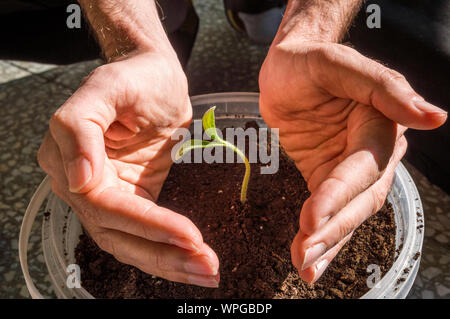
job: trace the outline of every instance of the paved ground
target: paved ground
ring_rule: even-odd
[[[66,66],[46,65],[13,61],[0,61],[0,131],[0,298],[29,298],[21,272],[18,258],[17,241],[22,217],[29,199],[44,176],[36,161],[36,153],[47,127],[51,115],[77,87],[83,76],[98,65],[100,61],[93,61]],[[268,48],[252,44],[233,31],[226,22],[220,0],[197,1],[197,11],[201,20],[200,30],[191,60],[187,71],[192,95],[206,93],[230,91],[257,91],[257,73]],[[425,239],[420,272],[408,298],[450,298],[450,196],[432,184],[413,167],[405,163],[419,189],[424,207],[425,214]],[[32,275],[36,279],[38,287],[48,295],[52,295],[40,248],[40,221],[37,221],[33,232],[29,256]]]

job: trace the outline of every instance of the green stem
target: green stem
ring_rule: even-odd
[[[241,188],[241,192],[240,199],[242,203],[245,203],[247,199],[247,191],[251,170],[250,164],[244,153],[238,148],[234,145],[225,141],[220,139],[221,142],[223,142],[225,146],[231,148],[235,152],[244,160],[245,166],[245,173]]]

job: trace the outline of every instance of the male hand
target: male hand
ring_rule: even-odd
[[[340,249],[349,239],[353,231],[365,220],[381,208],[389,191],[395,168],[405,152],[407,144],[403,134],[407,127],[418,129],[432,129],[444,124],[447,115],[444,111],[424,101],[410,86],[402,75],[367,58],[350,48],[339,44],[316,41],[300,40],[299,37],[273,44],[260,72],[260,111],[267,124],[273,128],[279,128],[279,141],[307,181],[311,195],[303,205],[300,216],[300,229],[293,242],[291,249],[292,260],[304,280],[311,283],[317,280]]]
[[[216,254],[204,243],[200,232],[190,220],[183,216],[155,204],[157,198],[171,165],[171,148],[177,142],[170,139],[176,128],[189,126],[192,113],[185,76],[173,51],[167,51],[162,54],[149,51],[131,55],[125,59],[101,66],[94,71],[54,115],[50,122],[50,129],[38,153],[39,164],[52,178],[52,190],[70,205],[78,215],[85,229],[98,245],[121,262],[133,265],[146,272],[169,280],[209,287],[217,287],[219,279],[218,270],[219,263]]]

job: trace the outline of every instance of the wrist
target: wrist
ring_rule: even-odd
[[[113,62],[137,55],[150,54],[157,56],[165,57],[168,59],[174,59],[178,61],[176,54],[167,37],[163,29],[157,31],[155,30],[150,34],[148,30],[135,26],[129,25],[119,31],[116,29],[122,35],[111,38],[103,43],[102,47],[104,56],[107,62]]]
[[[111,63],[135,57],[154,58],[163,59],[161,60],[167,61],[172,64],[180,64],[176,53],[170,45],[163,44],[156,46],[152,43],[139,42],[141,43],[133,43],[133,45],[119,50],[117,46],[111,45],[111,50],[104,50],[103,54],[105,59],[107,63]]]
[[[98,42],[102,49],[105,58],[107,62],[111,62],[122,59],[125,57],[147,52],[151,52],[170,55],[176,55],[167,37],[164,29],[160,21],[155,1],[141,0],[137,0],[131,5],[125,1],[105,0],[78,0],[97,38]]]
[[[274,41],[275,45],[280,43],[293,41],[330,42],[337,43],[342,39],[350,24],[360,7],[361,0],[341,0],[337,1],[309,0],[290,0],[281,24]]]

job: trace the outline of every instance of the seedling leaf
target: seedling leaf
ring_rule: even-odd
[[[212,139],[216,139],[217,135],[217,133],[215,124],[215,120],[214,111],[216,107],[214,106],[207,110],[203,116],[202,121],[203,127],[207,135]]]
[[[176,153],[175,160],[179,159],[190,150],[198,148],[217,147],[227,147],[233,150],[239,156],[244,160],[245,166],[245,171],[244,178],[242,184],[241,190],[241,194],[240,198],[242,203],[246,203],[246,196],[248,184],[249,181],[251,168],[248,160],[244,153],[238,148],[234,145],[222,139],[218,136],[217,131],[215,124],[215,118],[214,114],[215,106],[213,106],[204,113],[202,120],[203,127],[206,133],[213,141],[206,141],[195,139],[190,140],[185,142]]]

